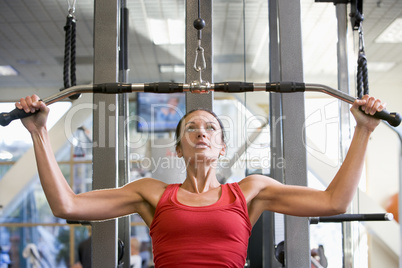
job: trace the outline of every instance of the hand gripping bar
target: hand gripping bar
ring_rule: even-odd
[[[182,83],[160,82],[158,83],[137,83],[131,84],[115,83],[93,84],[95,85],[74,86],[42,100],[47,105],[58,101],[75,94],[80,93],[118,94],[136,92],[169,93],[183,92],[204,93],[211,91],[231,93],[236,93],[257,91],[261,91],[281,93],[287,93],[311,91],[312,92],[321,92],[334,97],[351,104],[357,99],[343,92],[324,85],[316,84],[309,84],[294,82],[253,83],[249,82],[228,82],[214,83],[203,85],[196,83],[186,84]],[[10,112],[0,114],[0,125],[5,126],[14,120],[24,118],[34,113],[26,113],[22,110],[16,108]],[[401,116],[397,113],[391,113],[384,110],[373,114],[374,117],[387,121],[390,125],[396,127],[401,123]]]

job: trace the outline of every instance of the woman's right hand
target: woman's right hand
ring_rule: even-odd
[[[31,116],[21,119],[21,121],[28,131],[31,133],[38,131],[46,127],[47,117],[48,117],[49,109],[44,102],[40,100],[40,98],[36,95],[32,95],[25,98],[21,98],[20,101],[15,103],[16,108],[22,109],[27,113],[33,113],[39,110],[39,112]]]
[[[356,121],[356,127],[362,127],[372,132],[377,127],[380,122],[380,120],[376,118],[369,116],[365,115],[373,115],[377,112],[384,110],[387,105],[380,100],[368,95],[364,95],[362,99],[356,99],[352,106],[350,110],[352,113]],[[359,106],[362,108],[363,112],[359,111]]]

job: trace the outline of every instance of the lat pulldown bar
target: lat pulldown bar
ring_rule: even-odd
[[[321,92],[329,95],[351,104],[357,99],[343,92],[324,85],[293,82],[254,83],[248,82],[234,82],[208,83],[200,83],[194,82],[190,84],[165,82],[157,83],[136,83],[132,84],[114,83],[109,83],[89,85],[74,86],[41,100],[48,105],[78,93],[89,93],[112,94],[116,94],[138,92],[163,93],[190,92],[200,94],[205,94],[211,91],[231,93],[235,93],[261,91],[281,93],[304,92]],[[16,108],[10,112],[0,114],[0,125],[7,126],[12,120],[24,118],[32,114]],[[375,114],[372,116],[386,121],[392,126],[397,127],[401,122],[401,117],[399,113],[391,113],[384,110]]]

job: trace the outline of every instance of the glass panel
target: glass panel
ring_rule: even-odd
[[[131,236],[140,242],[140,256],[142,259],[143,267],[149,267],[153,264],[152,261],[153,259],[152,254],[152,250],[151,239],[149,233],[149,229],[145,224],[142,219],[138,214],[132,214],[130,218],[131,222]]]
[[[329,184],[343,160],[340,153],[339,114],[339,101],[324,94],[305,93],[305,119],[307,161],[309,170],[308,179],[308,187],[323,189]],[[328,3],[311,4],[306,2],[302,4],[302,26],[303,42],[307,40],[320,40],[319,45],[303,46],[303,64],[306,83],[321,83],[336,88],[338,79],[337,70],[337,22],[335,5]],[[342,236],[350,232],[348,227],[342,232],[342,224],[323,223],[316,226],[310,225],[310,231],[311,247],[316,250],[320,243],[325,250],[325,255],[328,260],[328,267],[341,267],[344,260],[347,267],[351,267],[353,260],[348,259],[353,250],[350,245],[343,249],[343,245]],[[344,241],[358,241],[353,233],[350,237],[344,237]],[[329,38],[322,39],[323,30]],[[325,17],[325,23],[319,20]],[[347,42],[352,44],[353,40]]]
[[[129,64],[130,73],[134,73],[136,76],[130,76],[131,82],[160,82],[169,81],[184,82],[184,52],[185,54],[184,35],[185,26],[184,19],[184,1],[144,1],[141,3],[134,1],[127,1],[127,6],[130,11],[130,27],[134,27],[131,32],[128,37],[129,47]]]
[[[59,164],[59,167],[63,175],[66,179],[66,180],[71,186],[71,175],[70,177],[71,171],[71,165],[69,164]]]
[[[8,227],[0,226],[0,237],[1,255],[0,264],[4,265],[8,262],[11,262],[12,267],[30,267],[29,263],[34,260],[38,263],[38,267],[69,267],[69,263],[68,259],[69,253],[69,227],[51,226],[32,226],[20,227],[11,225]]]
[[[92,117],[89,117],[83,125],[77,129],[65,144],[65,146],[57,152],[57,158],[56,156],[57,161],[71,161],[71,154],[72,152],[75,161],[79,161],[92,160]]]
[[[16,161],[30,148],[32,144],[30,135],[26,129],[23,126],[20,120],[15,120],[6,127],[0,127],[0,161]],[[71,105],[71,102],[60,102],[52,104],[51,109],[52,113],[49,113],[48,124],[48,129],[51,129],[57,121],[61,118]],[[12,111],[15,107],[14,103],[0,103],[0,111]]]
[[[342,259],[343,255],[342,248],[342,225],[339,223],[321,223],[317,224],[310,225],[310,245],[312,254],[319,263],[325,264],[325,260],[328,264],[328,266],[322,266],[330,268],[342,267],[343,263]]]
[[[214,47],[214,82],[226,81],[267,82],[269,76],[268,39],[268,12],[267,1],[257,2],[231,1],[213,1],[214,15],[213,21]],[[214,110],[224,122],[226,130],[228,150],[226,156],[221,159],[223,168],[222,174],[224,182],[238,181],[250,173],[261,173],[268,174],[270,165],[269,134],[268,122],[269,98],[268,92],[236,93],[235,94],[215,93]]]
[[[72,144],[73,148],[73,156],[75,161],[93,160],[92,159],[92,151],[93,147],[92,138],[92,117],[89,117],[84,124],[77,129],[74,133],[72,138],[68,141]]]
[[[65,221],[59,218],[54,217],[45,196],[38,178],[35,178],[33,182],[24,192],[20,194],[13,200],[12,209],[6,210],[8,214],[2,215],[1,222],[5,222],[8,223],[12,222],[25,223],[60,223],[60,222],[64,223]]]
[[[143,132],[137,132],[137,120],[138,122],[137,113],[137,105],[136,101],[129,101],[129,115],[128,122],[129,126],[128,135],[129,158],[130,164],[130,173],[129,177],[130,181],[133,181],[145,177],[151,177],[150,169],[142,164],[141,163],[145,158],[149,159],[150,155],[149,144],[150,141],[153,137],[153,133]],[[158,134],[163,137],[166,134],[162,133]]]
[[[64,263],[64,266],[69,267],[70,265],[70,253],[71,255],[70,248],[70,234],[71,230],[70,226],[64,226],[59,228],[59,231],[56,238],[57,240],[58,245],[58,249],[57,254],[55,251],[56,258],[55,262],[59,265]]]
[[[56,155],[56,159],[58,162],[63,161],[70,161],[71,157],[71,146],[72,146],[70,142],[68,141],[67,141],[62,148],[58,151]]]
[[[327,165],[331,167],[336,167],[340,165],[339,140],[339,115],[338,100],[333,98],[307,98],[305,102],[306,103],[305,107],[306,119],[305,125],[306,137],[306,148],[309,157],[316,157],[323,165]]]
[[[13,165],[10,165],[0,164],[0,181],[1,179],[8,171],[12,166]]]
[[[305,113],[306,111],[306,149],[309,161],[308,186],[316,189],[325,190],[325,184],[333,178],[333,172],[321,172],[317,173],[317,170],[322,170],[334,168],[338,168],[341,163],[339,143],[339,115],[338,100],[322,96],[319,98],[306,98]],[[328,263],[328,267],[341,267],[343,264],[343,258],[342,223],[321,223],[319,224],[310,226],[310,245],[313,253],[321,254],[321,260],[325,257]],[[318,164],[314,164],[313,158],[318,160]],[[317,254],[316,259],[323,264],[320,260]]]
[[[77,144],[73,144],[74,148],[73,149],[73,156],[75,161],[92,160],[92,131],[82,126],[76,132],[76,138],[77,136],[79,138],[79,142]]]
[[[15,161],[19,159],[30,147],[32,143],[30,135],[23,126],[20,120],[15,120],[6,127],[0,127],[0,161]],[[10,111],[16,108],[15,107],[14,103],[0,103],[0,111]]]
[[[314,258],[320,263],[324,266],[325,262],[323,261],[327,261],[329,267],[342,267],[343,263],[342,230],[342,223],[320,223],[318,224],[310,224],[310,245],[312,252]],[[321,190],[325,190],[326,187],[316,178],[312,172],[308,172],[308,185],[309,187]]]
[[[84,261],[82,260],[83,256],[83,251],[80,252],[80,245],[82,248],[86,244],[88,244],[88,240],[90,240],[91,228],[89,227],[79,226],[75,226],[74,229],[74,248],[75,250],[73,258],[74,259],[74,263],[80,262],[81,265]]]
[[[74,167],[74,185],[73,189],[75,193],[79,193],[86,192],[92,190],[92,164],[75,164]]]
[[[35,183],[33,184],[32,189],[34,197],[35,204],[35,208],[33,217],[35,217],[31,220],[29,219],[25,219],[25,221],[20,221],[23,222],[37,222],[46,223],[65,222],[65,221],[59,218],[54,217],[54,216],[47,201],[46,197],[40,183],[38,179],[37,179]]]

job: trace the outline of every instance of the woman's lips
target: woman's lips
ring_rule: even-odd
[[[196,143],[195,147],[198,148],[208,148],[209,146],[209,144],[205,142],[200,142]]]

